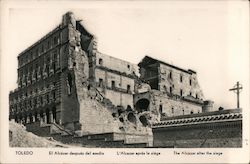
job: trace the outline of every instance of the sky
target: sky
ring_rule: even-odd
[[[239,81],[243,86],[243,90],[241,93],[241,107],[249,109],[249,17],[248,4],[243,1],[174,1],[105,1],[87,1],[83,2],[77,1],[69,3],[69,1],[52,1],[51,3],[44,1],[38,1],[31,3],[18,3],[18,1],[14,3],[3,4],[4,8],[1,12],[3,24],[1,30],[1,47],[2,51],[1,56],[1,78],[2,100],[4,103],[8,103],[8,93],[17,87],[17,58],[18,54],[37,41],[46,34],[60,24],[63,15],[68,11],[74,12],[76,18],[80,20],[89,32],[96,36],[98,43],[98,50],[102,53],[128,61],[137,64],[146,55],[150,56],[185,69],[191,69],[196,71],[199,83],[203,91],[205,98],[215,101],[215,108],[221,106],[225,108],[236,108],[236,94],[228,91]]]

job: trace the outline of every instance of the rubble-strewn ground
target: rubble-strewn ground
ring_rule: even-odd
[[[47,138],[39,137],[30,132],[27,132],[25,128],[25,126],[16,123],[12,121],[10,121],[9,124],[9,138],[10,144],[9,142],[10,147],[71,147],[73,146],[63,144],[59,142],[52,139],[50,140]]]

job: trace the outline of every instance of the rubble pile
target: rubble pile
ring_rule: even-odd
[[[27,132],[25,126],[21,124],[18,124],[13,121],[10,121],[9,124],[9,146],[12,147],[69,147],[69,146],[53,140],[50,141],[49,139],[41,137],[39,137],[30,132]]]

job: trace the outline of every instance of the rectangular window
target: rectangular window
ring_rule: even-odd
[[[33,54],[34,53],[30,52],[30,57],[32,61],[33,59]]]
[[[98,86],[101,87],[103,87],[103,79],[99,78],[99,82]]]
[[[103,59],[100,58],[99,61],[99,65],[101,65],[102,67],[103,63]]]
[[[44,46],[42,45],[41,50],[42,54],[44,51]]]
[[[183,96],[183,91],[184,90],[180,89],[180,96]]]
[[[56,94],[54,90],[53,95],[53,100],[57,99],[56,98]]]
[[[159,107],[159,111],[161,115],[163,113],[162,108],[163,110],[163,106],[161,104]]]
[[[130,65],[127,65],[128,70],[130,70]]]
[[[40,104],[43,104],[43,97],[41,95],[40,100]]]
[[[115,89],[115,81],[112,81],[111,84],[111,88],[114,89]]]
[[[169,74],[169,78],[172,79],[172,70]]]
[[[190,87],[192,84],[192,79],[190,79],[189,81]]]
[[[47,48],[50,49],[50,41],[48,41],[47,44]]]
[[[39,52],[37,48],[36,50],[36,54],[35,52],[36,57],[39,56]]]
[[[46,96],[47,100],[47,104],[48,103],[50,102],[49,98],[49,94],[47,94]]]
[[[57,45],[58,43],[58,37],[56,35],[54,38],[54,45]]]
[[[183,76],[181,74],[180,76],[180,82],[184,81],[183,80]]]
[[[130,93],[131,91],[131,86],[129,85],[127,85],[127,93]]]
[[[51,62],[50,61],[50,56],[48,54],[47,59],[47,63]]]

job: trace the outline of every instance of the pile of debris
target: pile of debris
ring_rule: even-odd
[[[69,146],[56,141],[50,138],[46,138],[40,137],[37,136],[32,133],[26,131],[26,129],[24,125],[15,123],[14,121],[10,121],[9,124],[9,146],[12,147],[69,147]]]

